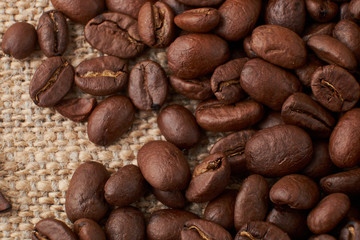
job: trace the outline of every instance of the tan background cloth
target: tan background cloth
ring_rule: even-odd
[[[37,68],[46,57],[38,50],[29,57],[23,60],[16,60],[0,51],[0,190],[11,203],[13,207],[11,211],[0,215],[0,239],[30,239],[34,225],[41,219],[50,217],[62,220],[72,227],[64,212],[65,195],[69,181],[74,171],[83,161],[96,161],[105,164],[109,171],[114,172],[120,167],[131,163],[136,164],[136,158],[137,152],[145,142],[156,139],[163,139],[157,126],[156,121],[157,113],[141,111],[137,113],[135,122],[129,132],[121,137],[116,143],[108,147],[102,147],[96,146],[87,139],[86,123],[76,123],[64,118],[51,108],[40,108],[33,103],[28,94],[29,84],[33,74]],[[0,42],[6,29],[16,22],[24,21],[36,26],[42,12],[54,9],[49,0],[0,0]],[[92,48],[85,40],[83,34],[83,26],[69,21],[70,43],[64,55],[75,67],[85,59],[101,56],[100,52]],[[194,165],[206,156],[210,147],[221,134],[208,134],[210,141],[204,136],[202,141],[196,148],[186,152],[192,169]],[[166,207],[154,199],[153,194],[147,193],[141,200],[133,205],[142,209],[147,218],[152,211]],[[130,69],[137,61],[149,59],[159,62],[167,71],[165,50],[147,50],[145,55],[137,59],[130,61]],[[166,104],[179,103],[194,111],[198,102],[188,100],[171,92]],[[204,204],[198,205],[192,204],[185,208],[200,215]],[[70,95],[87,96],[74,88]]]

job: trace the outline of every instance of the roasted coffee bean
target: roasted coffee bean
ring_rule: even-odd
[[[8,54],[17,59],[22,59],[28,57],[35,49],[36,44],[37,40],[37,36],[36,31],[33,25],[23,22],[17,22],[8,28],[4,34],[2,38],[1,48],[5,54]]]
[[[158,63],[151,61],[143,61],[134,66],[130,74],[128,88],[128,92],[129,96],[133,103],[138,109],[145,110],[156,110],[160,108],[166,100],[168,89],[168,82],[166,74],[162,67]]]
[[[4,197],[2,193],[0,191],[0,213],[6,212],[10,210],[12,206],[11,205],[8,200]]]
[[[198,216],[190,212],[185,211],[181,210],[169,209],[161,209],[163,210],[158,210],[152,213],[150,217],[149,222],[147,226],[147,236],[148,240],[159,240],[157,239],[166,240],[181,240],[181,231],[185,223],[186,222],[192,219],[197,219]]]
[[[92,19],[85,27],[84,31],[85,39],[95,48],[106,54],[116,56],[122,58],[130,58],[134,57],[138,55],[144,50],[145,46],[141,41],[138,31],[138,24],[136,20],[129,16],[124,14],[118,13],[104,13]]]
[[[306,29],[305,30],[303,35],[303,39],[306,43],[311,37],[318,35],[327,35],[331,36],[334,28],[336,24],[334,23],[324,23],[322,24],[316,23],[311,25]]]
[[[336,25],[333,32],[333,36],[348,47],[355,55],[356,58],[359,63],[360,59],[360,27],[354,22],[350,20],[340,20]]]
[[[230,104],[238,101],[245,97],[244,91],[242,89],[240,85],[240,75],[244,65],[250,59],[246,58],[239,58],[230,61],[216,68],[211,78],[211,87],[214,94],[219,101]]]
[[[350,13],[355,17],[353,18],[360,19],[360,1],[358,0],[351,0],[349,4],[349,7]]]
[[[283,0],[270,0],[266,6],[265,19],[265,24],[270,24],[279,25],[290,29],[298,34],[301,34],[303,30],[305,25],[306,15],[306,11],[305,4],[304,0],[295,0],[291,1]]]
[[[338,10],[338,6],[336,3],[329,0],[305,0],[307,11],[311,18],[318,22],[328,22],[332,20],[337,15],[339,8]]]
[[[176,0],[179,1],[181,3],[191,6],[199,7],[208,6],[215,6],[221,3],[224,0]]]
[[[244,91],[249,94],[252,98],[276,111],[280,110],[283,103],[289,96],[295,92],[301,91],[301,84],[295,75],[283,69],[265,61],[261,59],[258,58],[250,60],[245,64],[241,73],[240,84]]]
[[[37,31],[38,41],[40,45],[42,52],[48,57],[57,56],[62,55],[65,51],[67,47],[69,39],[68,29],[66,20],[64,16],[61,12],[54,10],[43,13],[38,22]]]
[[[154,2],[154,0],[105,0],[106,4],[106,7],[112,12],[116,12],[126,14],[136,19],[138,18],[139,11],[142,6],[147,2]]]
[[[231,169],[226,157],[223,153],[216,153],[210,155],[203,160],[200,164],[196,166],[193,172],[192,178],[186,191],[185,195],[188,200],[192,202],[206,202],[211,200],[215,198],[220,194],[221,194],[229,182],[230,180]]]
[[[280,125],[258,131],[246,144],[245,149],[245,154],[247,163],[247,167],[251,172],[270,177],[278,177],[297,172],[304,168],[311,160],[313,152],[312,142],[310,136],[305,131],[298,127],[290,125]]]
[[[329,137],[332,130],[335,124],[335,120],[331,114],[309,96],[304,93],[298,92],[290,96],[284,103],[282,107],[281,114],[283,120],[286,124],[290,124],[298,126],[310,132],[311,135],[318,137]]]
[[[206,78],[197,79],[189,80],[179,78],[173,75],[171,75],[169,79],[170,81],[171,86],[175,91],[176,92],[188,98],[198,100],[204,100],[209,99],[212,95],[213,97],[213,93],[211,89],[210,79]]]
[[[205,33],[210,31],[215,28],[218,24],[220,20],[220,16],[217,10],[213,8],[196,8],[198,9],[194,9],[188,10],[176,16],[174,19],[175,24],[180,28],[186,31],[192,32]]]
[[[310,240],[336,240],[336,238],[330,235],[326,234],[319,234],[321,235],[312,236],[308,239]]]
[[[118,208],[112,211],[106,222],[105,228],[107,239],[112,240],[128,239],[137,240],[145,240],[145,234],[146,226],[144,217],[141,211],[133,207],[125,207],[123,208]]]
[[[214,222],[229,230],[233,228],[234,226],[234,214],[235,202],[237,194],[237,191],[233,190],[225,190],[222,194],[208,203],[205,209],[203,217],[206,220]]]
[[[175,16],[180,14],[185,11],[191,9],[191,7],[184,4],[176,0],[161,0],[161,2],[163,2],[167,4],[167,5],[171,7],[175,14]]]
[[[104,232],[100,226],[94,221],[90,219],[86,219],[84,218],[82,219],[78,219],[74,224],[74,232],[79,236],[80,240],[106,240],[106,237]]]
[[[243,41],[243,48],[247,56],[247,57],[251,58],[255,58],[258,57],[254,51],[252,50],[251,45],[251,36],[247,36]]]
[[[159,201],[165,205],[171,208],[184,208],[186,204],[186,199],[183,192],[181,191],[162,191],[158,189],[154,188],[153,188],[152,192]]]
[[[234,225],[237,231],[245,224],[252,221],[261,221],[265,220],[268,208],[269,185],[263,176],[257,175],[251,175],[244,180],[240,188],[236,198],[234,213]]]
[[[201,219],[194,219],[186,222],[185,223],[183,228],[181,232],[181,240],[196,240],[211,239],[232,240],[232,238],[231,234],[224,229],[224,228],[217,224],[213,222]]]
[[[197,123],[195,118],[191,112],[183,106],[175,104],[176,105],[170,105],[162,109],[157,119],[157,123],[162,135],[170,142],[180,148],[191,148],[197,144],[200,141],[201,135],[200,129]]]
[[[303,66],[306,62],[307,51],[306,50],[304,41],[294,32],[287,28],[281,26],[275,25],[263,25],[254,29],[251,36],[251,48],[258,56],[271,63],[285,68],[291,69],[295,69]]]
[[[303,85],[307,87],[309,87],[311,86],[311,82],[312,74],[316,71],[318,67],[320,67],[324,65],[324,63],[314,55],[308,55],[308,60],[306,64],[301,67],[297,69],[295,69],[295,72],[298,77],[298,78]]]
[[[71,98],[73,99],[68,99],[60,101],[57,105],[54,106],[54,109],[62,115],[67,118],[68,118],[73,121],[78,122],[86,121],[88,117],[97,104],[96,98]]]
[[[335,193],[337,192],[344,193],[351,196],[352,195],[360,195],[360,189],[358,188],[358,184],[360,181],[360,168],[356,168],[358,169],[354,169],[346,171],[341,172],[324,177],[320,180],[320,185],[322,189],[325,193]]]
[[[74,77],[74,70],[68,61],[61,57],[52,57],[43,61],[36,71],[30,83],[29,93],[31,98],[35,104],[41,107],[50,107],[56,105],[68,92],[71,88],[73,83]]]
[[[332,230],[346,215],[350,208],[350,201],[346,194],[340,193],[334,193],[327,196],[321,200],[318,204],[309,214],[307,218],[307,224],[309,228],[313,233],[318,234],[326,233]]]
[[[133,165],[126,165],[120,169],[109,178],[104,187],[105,198],[108,203],[112,205],[117,206],[123,207],[129,205],[134,202],[138,200],[144,193],[146,186],[146,181],[142,175],[140,170],[137,166]]]
[[[261,9],[262,4],[262,0],[226,0],[218,9],[220,16],[220,22],[218,26],[215,30],[215,33],[227,40],[232,41],[237,41],[243,38],[249,34],[253,29],[259,17]]]
[[[150,2],[146,2],[141,8],[139,12],[138,19],[138,30],[142,41],[147,45],[151,47],[158,48],[164,48],[168,46],[172,41],[175,35],[174,14],[171,8],[166,4],[159,1],[153,4]]]
[[[350,5],[349,2],[343,2],[345,3],[341,3],[339,11],[340,19],[341,20],[346,20],[344,19],[351,20],[355,20],[353,15],[352,15],[350,11],[349,6]]]
[[[165,141],[152,141],[145,144],[139,151],[137,157],[137,163],[144,177],[151,186],[163,191],[169,191],[182,190],[186,188],[191,178],[190,168],[186,159],[182,152],[173,144]]]
[[[35,229],[33,233],[32,238],[34,240],[40,240],[44,239],[57,240],[63,239],[72,240],[76,240],[78,239],[76,235],[72,231],[65,223],[61,221],[56,219],[47,218],[42,220],[41,220],[35,225]]]
[[[119,91],[125,87],[127,83],[129,74],[127,63],[119,58],[112,56],[103,56],[95,58],[86,60],[82,62],[76,67],[75,72],[75,84],[83,91],[90,94],[97,96],[102,96],[109,95],[115,93]]]
[[[359,220],[355,220],[348,222],[341,230],[339,240],[355,240],[359,239],[360,235],[360,221]]]
[[[290,237],[285,232],[275,225],[271,223],[258,221],[253,221],[247,223],[240,227],[239,231],[238,232],[234,239],[235,240],[252,240],[256,239],[261,240],[290,240]]]
[[[114,142],[127,131],[131,127],[135,117],[135,111],[134,107],[131,102],[127,97],[123,96],[111,96],[100,103],[92,112],[89,117],[87,129],[88,136],[89,140],[96,144],[105,146]]]
[[[245,101],[234,104],[225,104],[217,100],[211,100],[213,99],[200,103],[196,109],[195,115],[198,124],[203,128],[209,131],[222,132],[233,131],[237,131],[242,129],[247,128],[253,125],[261,119],[263,115],[263,109],[262,105],[254,101],[250,100]]]
[[[274,112],[271,112],[263,118],[263,120],[259,122],[256,126],[257,129],[264,129],[279,125],[285,124],[282,119],[281,117],[281,113],[273,111]]]
[[[78,167],[74,173],[71,179],[66,195],[65,210],[68,218],[73,222],[81,218],[88,218],[93,220],[98,221],[104,217],[108,209],[108,205],[105,200],[104,195],[104,186],[109,177],[109,175],[106,169],[102,164],[95,162],[85,162]]]
[[[230,56],[229,48],[226,42],[218,36],[211,34],[188,34],[179,37],[173,42],[167,50],[168,66],[176,77],[187,79],[191,79],[200,77],[210,73],[215,70],[215,68],[225,62]]]
[[[103,0],[51,0],[52,4],[56,10],[60,11],[61,12],[71,19],[72,21],[77,22],[82,24],[86,24],[89,20],[100,14],[104,11],[105,5],[105,1]]]
[[[243,175],[247,173],[245,153],[245,146],[248,140],[255,134],[255,130],[241,130],[243,131],[236,132],[218,140],[213,146],[210,151],[210,155],[211,154],[219,152],[223,152],[226,156],[229,163],[231,167],[231,173],[238,175]]]
[[[338,66],[334,65],[328,65],[323,67],[319,67],[312,75],[311,86],[312,92],[317,101],[326,108],[334,112],[341,112],[350,110],[357,102],[360,96],[360,87],[355,78],[348,72],[344,69]]]

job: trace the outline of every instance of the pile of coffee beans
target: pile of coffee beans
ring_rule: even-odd
[[[128,239],[234,240],[339,239],[360,239],[360,233],[360,110],[358,103],[360,96],[359,76],[360,50],[360,0],[158,0],[51,0],[55,9],[41,15],[37,29],[26,23],[16,23],[8,29],[3,38],[2,51],[19,59],[29,56],[34,49],[37,41],[47,58],[36,71],[30,84],[30,97],[39,107],[53,107],[62,115],[74,121],[87,121],[88,139],[98,145],[111,145],[132,127],[136,111],[158,111],[158,127],[167,141],[158,140],[146,143],[138,152],[136,165],[124,166],[111,176],[102,163],[86,162],[74,172],[67,192],[65,207],[68,218],[74,223],[73,231],[63,222],[53,219],[44,219],[36,224],[33,239]],[[84,61],[74,68],[62,55],[66,49],[69,34],[65,16],[84,25],[85,40],[93,47],[106,55]],[[203,131],[225,132],[225,136],[213,145],[208,155],[191,171],[186,154],[182,150],[195,147],[204,136]],[[169,77],[159,64],[150,60],[139,62],[130,70],[125,59],[140,56],[146,48],[167,48],[167,60],[171,73]],[[130,205],[139,200],[149,189],[169,209],[155,210],[147,220],[140,210]],[[170,87],[175,92],[191,99],[200,100],[194,114],[182,105],[164,106]],[[189,203],[208,203],[201,217],[182,209]],[[80,90],[95,97],[67,99],[66,96],[74,83]],[[9,204],[0,196],[0,210],[9,208]],[[229,187],[233,179],[241,180],[240,188]],[[109,96],[97,105],[97,96]]]

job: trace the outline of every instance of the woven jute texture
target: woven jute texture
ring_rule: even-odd
[[[30,239],[34,226],[39,220],[51,217],[64,221],[71,227],[71,223],[67,218],[64,210],[65,194],[72,175],[76,168],[85,161],[96,161],[104,164],[111,173],[123,166],[129,164],[136,164],[137,152],[146,142],[163,138],[156,124],[157,112],[150,112],[138,111],[132,128],[115,143],[107,147],[96,146],[88,140],[86,129],[86,123],[75,123],[65,118],[51,108],[41,108],[35,105],[30,98],[28,92],[30,80],[37,68],[45,58],[39,49],[29,57],[23,60],[16,60],[0,51],[0,190],[12,204],[12,211],[0,215],[0,239]],[[6,29],[16,22],[23,21],[32,24],[36,27],[42,12],[54,9],[49,0],[0,0],[0,42]],[[75,67],[83,60],[103,55],[98,51],[92,48],[84,39],[82,25],[69,21],[70,42],[64,56]],[[208,154],[209,148],[220,135],[206,133],[198,146],[184,153],[190,162],[191,169]],[[144,197],[133,205],[141,209],[147,218],[153,210],[167,208],[157,201],[151,193],[146,193]],[[148,59],[158,62],[168,71],[165,50],[148,49],[142,56],[129,62],[131,69],[136,62]],[[182,104],[193,112],[198,102],[189,100],[170,91],[166,104]],[[201,215],[204,205],[189,204],[185,209]],[[67,97],[72,96],[89,96],[82,93],[74,87]]]

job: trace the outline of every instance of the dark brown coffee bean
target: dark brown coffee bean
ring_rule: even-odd
[[[159,201],[165,205],[171,208],[184,208],[186,204],[186,199],[183,192],[181,191],[162,191],[158,189],[154,188],[153,188],[152,192]]]
[[[259,58],[255,58],[250,60],[245,64],[241,73],[240,84],[244,91],[249,94],[252,98],[276,111],[280,110],[283,103],[289,96],[295,92],[301,91],[301,84],[295,75],[283,69],[265,61]]]
[[[69,39],[68,29],[66,20],[64,16],[61,12],[54,10],[43,13],[38,22],[37,31],[38,41],[40,45],[42,52],[48,57],[57,56],[62,55],[65,51],[67,47]]]
[[[241,130],[243,131],[236,132],[218,140],[213,146],[210,151],[210,155],[211,154],[219,152],[223,152],[226,156],[229,163],[231,167],[231,173],[239,175],[243,175],[247,173],[245,153],[245,146],[248,140],[255,134],[255,130]]]
[[[175,35],[174,14],[171,8],[166,4],[159,1],[153,4],[150,2],[146,2],[141,8],[139,12],[138,19],[138,28],[141,39],[145,44],[151,47],[158,48],[164,48],[168,46],[172,41]]]
[[[130,58],[134,57],[138,55],[144,50],[145,46],[141,41],[138,31],[138,24],[136,20],[129,16],[124,14],[118,13],[104,13],[92,19],[85,27],[84,31],[85,39],[95,48],[106,54],[116,56],[122,58]]]
[[[249,222],[240,227],[240,228],[237,234],[234,239],[235,240],[252,240],[256,239],[261,240],[290,240],[290,237],[285,232],[275,225],[271,223],[258,221],[252,221],[254,222]]]
[[[215,28],[218,24],[220,20],[220,16],[217,10],[213,8],[196,8],[198,9],[194,9],[188,10],[176,16],[174,19],[175,24],[180,28],[186,31],[192,32],[205,33],[210,31]]]
[[[333,36],[348,47],[355,55],[356,58],[359,63],[360,59],[360,27],[354,22],[350,20],[340,20],[336,25],[333,32]]]
[[[339,236],[339,240],[358,240],[360,236],[360,221],[358,220],[354,220],[349,222],[341,229],[341,231]]]
[[[183,154],[176,146],[171,143],[163,141],[152,141],[145,144],[139,151],[137,157],[137,163],[144,177],[151,186],[163,191],[169,191],[182,190],[186,188],[191,177],[190,169],[187,160]]]
[[[211,89],[210,79],[209,78],[205,78],[189,80],[179,78],[173,75],[171,75],[169,79],[170,81],[171,86],[175,91],[176,92],[188,98],[198,100],[204,100],[209,99],[212,95],[213,97],[213,93]]]
[[[185,223],[186,222],[192,219],[197,219],[198,216],[190,212],[185,211],[181,210],[169,209],[164,209],[153,212],[151,215],[147,227],[147,236],[148,240],[159,240],[157,239],[166,240],[181,240],[181,231]]]
[[[203,217],[206,220],[214,222],[229,230],[233,228],[234,226],[234,214],[235,202],[237,194],[237,191],[233,190],[225,190],[222,194],[208,203],[205,209]]]
[[[75,84],[83,91],[90,94],[97,96],[102,96],[109,95],[115,93],[119,91],[125,87],[127,83],[129,74],[127,63],[119,58],[112,56],[103,56],[95,58],[86,60],[82,62],[76,67],[75,72]]]
[[[175,104],[166,107],[162,109],[157,119],[157,123],[162,135],[170,142],[180,148],[191,148],[197,144],[200,141],[201,135],[200,129],[197,123],[195,118],[191,112],[183,106]]]
[[[308,60],[306,64],[301,67],[297,69],[295,69],[295,72],[298,77],[300,81],[304,86],[309,87],[311,86],[311,80],[312,74],[316,71],[318,67],[324,66],[324,63],[314,55],[308,55]]]
[[[4,197],[4,196],[0,191],[0,213],[6,212],[10,210],[12,206],[11,205],[8,200]]]
[[[89,140],[96,144],[105,146],[110,144],[114,142],[127,131],[131,127],[135,117],[135,111],[134,107],[131,102],[127,97],[123,96],[111,96],[100,103],[93,111],[89,117],[87,129],[88,136]]]
[[[331,36],[334,28],[336,24],[334,23],[322,23],[324,24],[315,23],[306,28],[303,35],[303,39],[306,43],[311,37],[318,35],[327,35]]]
[[[259,130],[268,128],[279,125],[285,124],[282,119],[281,117],[281,113],[273,111],[274,112],[271,112],[266,116],[263,118],[263,120],[259,122],[256,126]]]
[[[36,31],[33,25],[23,22],[17,22],[8,28],[4,34],[2,38],[1,48],[5,54],[8,54],[17,59],[23,59],[29,56],[35,49],[36,44],[37,40],[37,36]]]
[[[78,219],[74,224],[74,232],[78,235],[81,240],[106,240],[106,237],[104,232],[100,226],[94,221],[90,219],[86,219],[84,218],[82,219]]]
[[[320,67],[313,73],[311,83],[311,88],[314,96],[319,103],[331,111],[336,112],[341,112],[349,110],[354,106],[359,99],[360,95],[360,87],[355,78],[348,72],[344,69],[335,65],[328,65],[323,67]]]
[[[181,240],[196,240],[211,239],[232,240],[232,238],[231,234],[224,229],[224,228],[217,224],[213,222],[205,220],[199,219],[194,219],[186,222],[181,232]]]
[[[251,49],[260,57],[269,62],[282,67],[290,69],[295,69],[300,67],[306,63],[306,58],[307,54],[304,41],[294,32],[286,28],[276,25],[263,25],[254,29],[251,36]]]
[[[329,0],[305,0],[306,7],[309,14],[311,18],[318,22],[328,22],[332,20],[337,14],[338,12],[338,5],[335,3]]]
[[[112,211],[106,223],[105,228],[107,239],[112,240],[132,239],[133,240],[145,240],[145,234],[146,226],[144,217],[141,211],[133,207],[125,207],[123,208],[118,208]]]
[[[231,169],[226,157],[223,153],[216,153],[210,155],[203,160],[200,164],[196,166],[193,172],[192,178],[186,191],[185,195],[188,200],[192,202],[206,202],[211,200],[215,198],[220,194],[221,194],[230,180]]]
[[[76,235],[72,231],[65,223],[61,221],[56,219],[47,218],[42,220],[41,220],[35,225],[35,229],[33,233],[32,238],[34,240],[40,240],[44,239],[57,240],[63,239],[72,240],[76,240],[78,239]]]
[[[142,6],[147,2],[154,2],[154,0],[105,0],[106,4],[106,7],[112,12],[116,12],[126,14],[136,19],[138,18],[139,11]]]
[[[54,106],[54,109],[62,115],[67,118],[68,118],[73,121],[78,122],[86,121],[88,117],[97,104],[96,98],[74,98],[72,99],[68,99],[60,101],[57,105]]]
[[[176,0],[161,0],[161,2],[163,2],[167,4],[167,5],[171,7],[175,14],[175,16],[180,14],[185,11],[191,9],[191,7],[184,4]]]
[[[179,1],[181,3],[191,6],[199,7],[210,6],[215,6],[221,3],[224,0],[176,0]]]
[[[247,36],[243,41],[243,48],[247,56],[247,57],[251,58],[255,58],[258,57],[254,51],[252,50],[251,45],[251,36]]]
[[[85,162],[78,167],[74,173],[71,179],[66,195],[65,209],[68,218],[73,222],[81,218],[88,218],[93,220],[98,221],[104,217],[108,209],[108,205],[105,200],[104,195],[104,186],[109,177],[109,175],[106,169],[102,164],[95,162]]]
[[[60,11],[61,12],[71,19],[72,21],[77,22],[82,24],[86,24],[89,20],[100,14],[104,11],[105,5],[105,1],[103,0],[51,0],[52,4],[56,10]]]
[[[346,20],[344,19],[351,20],[355,20],[354,16],[353,15],[350,11],[349,7],[350,3],[348,2],[343,2],[345,3],[341,3],[339,11],[340,19],[341,20]]]
[[[240,75],[244,65],[249,59],[247,58],[239,58],[230,61],[216,68],[211,78],[211,87],[214,94],[219,101],[230,104],[237,102],[242,99],[245,95],[240,85]]]
[[[261,119],[263,115],[263,109],[262,105],[254,101],[250,100],[245,101],[234,104],[225,104],[217,100],[212,99],[207,101],[200,103],[196,109],[195,115],[198,124],[203,128],[209,131],[222,132],[233,131],[237,131],[242,129],[247,128],[253,125]]]
[[[306,166],[311,161],[313,150],[311,138],[305,131],[298,127],[290,125],[280,125],[277,126],[258,131],[247,143],[245,147],[245,154],[247,163],[247,167],[250,171],[264,176],[273,177],[285,176],[285,175],[298,172]]]
[[[304,0],[286,1],[288,0],[270,0],[266,6],[265,19],[265,24],[270,24],[279,25],[290,29],[298,34],[301,34],[305,26],[306,14],[305,4]]]
[[[308,239],[310,240],[336,240],[336,238],[330,235],[326,234],[319,234],[321,235],[312,236]]]
[[[227,40],[232,41],[238,41],[246,36],[251,32],[255,25],[260,14],[262,2],[261,0],[226,0],[220,7],[218,10],[220,15],[220,22],[218,26],[215,30],[215,33]]]
[[[109,178],[104,187],[105,198],[108,203],[112,205],[117,206],[123,207],[129,205],[134,202],[138,200],[144,193],[146,187],[146,183],[144,178],[141,173],[140,169],[134,165],[126,165],[120,169]]]
[[[257,175],[251,175],[244,180],[240,188],[236,198],[234,213],[234,223],[236,230],[240,230],[243,225],[249,222],[254,221],[261,221],[265,220],[268,208],[269,185],[263,176]]]
[[[128,88],[128,92],[129,96],[133,103],[138,109],[145,110],[156,110],[160,108],[166,100],[168,89],[168,82],[166,74],[162,67],[157,63],[149,60],[141,62],[134,66],[130,73]]]
[[[326,233],[330,231],[345,217],[347,213],[350,208],[350,201],[346,194],[340,193],[334,193],[327,196],[321,200],[318,204],[309,214],[307,220],[307,224],[309,228],[313,233],[318,234]]]
[[[43,61],[36,71],[30,83],[29,93],[31,98],[35,104],[41,107],[49,107],[53,106],[59,102],[68,92],[71,88],[73,83],[74,77],[74,70],[68,61],[61,57],[52,57]]]
[[[179,37],[171,44],[167,51],[168,64],[173,74],[180,78],[191,79],[200,77],[210,73],[218,66],[225,62],[230,56],[228,45],[224,40],[213,34],[188,34]]]
[[[360,1],[358,0],[351,0],[349,4],[349,7],[350,13],[355,17],[353,18],[360,19]]]
[[[360,195],[360,190],[358,186],[358,184],[360,181],[360,168],[356,168],[358,169],[354,169],[346,171],[341,172],[324,177],[320,180],[320,185],[322,189],[325,193],[334,193],[339,192],[344,193],[351,196],[352,195]]]

